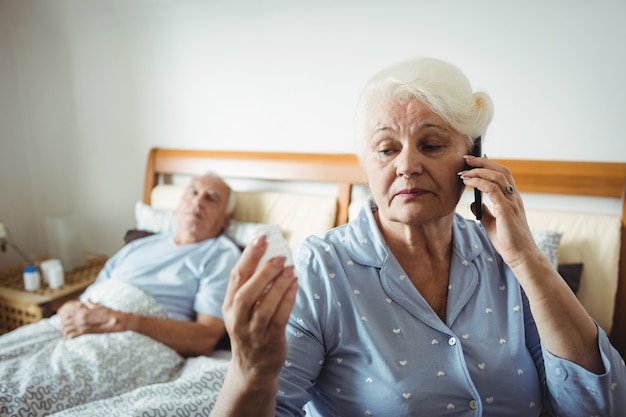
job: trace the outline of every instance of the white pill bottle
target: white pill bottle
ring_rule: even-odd
[[[24,267],[23,273],[24,287],[26,291],[34,291],[39,289],[41,284],[41,279],[39,271],[37,267],[32,265]]]
[[[280,226],[275,224],[269,224],[265,225],[261,225],[254,229],[252,241],[265,234],[267,242],[267,248],[265,253],[258,263],[259,267],[265,264],[269,260],[275,257],[281,256],[285,257],[285,266],[293,265],[292,255],[288,243],[284,238]]]

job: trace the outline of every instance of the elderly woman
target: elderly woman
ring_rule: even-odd
[[[223,310],[233,349],[233,358],[213,416],[297,416],[307,414],[315,416],[539,416],[543,409],[560,416],[618,416],[625,411],[626,371],[622,359],[533,240],[515,182],[508,169],[488,159],[469,155],[474,139],[485,134],[493,109],[488,95],[473,92],[466,77],[453,65],[434,59],[418,59],[396,65],[376,75],[367,85],[357,108],[356,128],[362,162],[368,177],[372,200],[351,223],[330,231],[323,237],[309,237],[297,253],[294,272],[280,257],[256,268],[267,244],[262,238],[247,249],[232,274]],[[461,217],[454,212],[465,186],[475,187],[486,194],[494,205],[492,211],[485,207],[481,223]]]

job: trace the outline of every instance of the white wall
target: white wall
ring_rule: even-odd
[[[357,0],[307,2],[248,0],[229,1],[203,0],[0,0],[0,216],[30,255],[47,252],[43,218],[76,213],[86,249],[111,255],[121,244],[124,231],[133,225],[133,203],[140,198],[147,150],[153,146],[167,147],[310,152],[350,152],[352,111],[361,86],[375,71],[402,59],[425,55],[447,59],[461,67],[476,87],[490,92],[496,104],[495,118],[486,139],[485,150],[490,157],[612,161],[626,162],[625,121],[623,99],[626,95],[626,57],[623,42],[626,37],[626,3],[620,0],[590,2],[562,0],[511,2],[488,0],[435,2],[428,0]],[[12,254],[0,255],[0,266],[17,260]]]

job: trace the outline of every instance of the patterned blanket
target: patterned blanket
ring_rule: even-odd
[[[185,360],[170,348],[150,338],[131,331],[98,335],[85,335],[72,339],[63,338],[59,330],[59,318],[55,316],[24,326],[0,337],[0,416],[30,416],[35,417],[51,415],[116,416],[152,415],[167,416],[207,415],[214,402],[222,383],[228,360],[223,358],[197,358]],[[90,297],[93,301],[118,310],[159,317],[167,317],[167,312],[150,296],[136,288],[118,281],[112,281],[101,287]]]
[[[85,404],[54,414],[54,417],[88,416],[93,417],[122,417],[135,416],[140,417],[208,417],[215,403],[223,382],[228,364],[228,357],[218,355],[211,357],[200,357],[187,359],[181,372],[175,377],[171,381],[144,386],[114,397]]]

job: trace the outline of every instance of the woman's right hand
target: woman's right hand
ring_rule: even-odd
[[[275,415],[275,397],[278,385],[278,378],[287,353],[287,343],[285,330],[288,319],[296,298],[297,284],[293,267],[285,267],[285,258],[274,258],[257,268],[258,263],[267,248],[266,237],[260,237],[245,249],[232,271],[222,310],[226,327],[231,341],[232,356],[224,382],[215,405],[211,413],[212,417],[233,417],[253,415],[258,417]]]
[[[285,267],[285,259],[281,257],[273,258],[264,265],[256,266],[267,248],[266,237],[260,237],[245,249],[232,271],[222,310],[226,327],[231,340],[232,356],[231,366],[250,383],[271,382],[276,383],[287,353],[287,345],[285,330],[288,319],[296,298],[297,284],[293,266]]]

